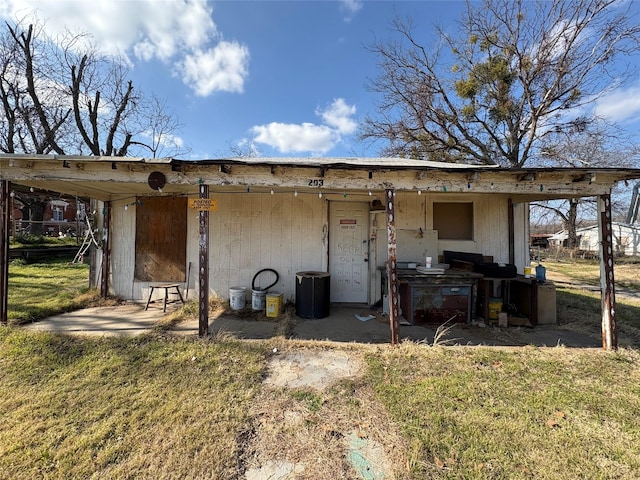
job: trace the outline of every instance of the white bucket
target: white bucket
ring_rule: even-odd
[[[258,290],[252,289],[252,310],[257,311],[265,310],[266,306],[266,300],[267,290]]]
[[[246,287],[240,286],[236,286],[234,287],[230,287],[229,292],[229,298],[230,306],[232,310],[241,310],[245,308],[246,302]]]

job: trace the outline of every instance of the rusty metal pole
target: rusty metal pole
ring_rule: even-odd
[[[111,214],[111,201],[105,201],[103,208],[103,233],[102,256],[102,264],[101,268],[102,274],[100,286],[100,291],[101,297],[106,298],[109,292],[110,259],[110,236]]]
[[[598,212],[600,243],[600,272],[601,294],[602,336],[602,345],[604,350],[618,350],[618,342],[617,327],[615,313],[616,308],[615,293],[613,244],[611,208],[611,198],[609,193],[598,197]]]
[[[198,271],[199,279],[199,323],[198,333],[201,338],[208,334],[209,322],[208,324],[209,314],[209,212],[202,209],[199,213],[199,267]],[[209,185],[199,184],[199,195],[201,199],[209,199]]]
[[[9,182],[5,180],[0,182],[0,275],[0,324],[4,325],[8,325],[8,275],[9,253],[9,217],[10,213],[9,206]]]
[[[399,326],[399,284],[397,274],[397,250],[395,220],[395,192],[392,188],[385,191],[387,226],[388,254],[388,264],[387,269],[390,318],[391,344],[396,345],[400,343]]]

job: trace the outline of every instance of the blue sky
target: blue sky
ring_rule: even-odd
[[[413,18],[424,36],[420,40],[427,44],[433,41],[433,24],[438,23],[453,28],[463,3],[456,1],[283,1],[121,0],[4,0],[0,9],[0,17],[20,18],[35,11],[49,33],[54,34],[65,28],[90,32],[98,48],[110,52],[118,51],[127,56],[131,66],[131,76],[137,88],[165,99],[182,123],[179,141],[191,147],[190,158],[201,159],[228,156],[232,147],[255,151],[261,156],[326,156],[331,157],[376,156],[379,146],[363,144],[357,138],[358,125],[365,115],[374,113],[374,97],[367,91],[366,83],[377,75],[376,57],[364,48],[375,41],[391,37],[390,22],[396,14]],[[610,118],[629,124],[640,117],[640,85],[640,81],[598,105]]]

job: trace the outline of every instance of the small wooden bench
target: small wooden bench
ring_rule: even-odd
[[[146,303],[145,310],[147,310],[152,298],[155,289],[164,289],[163,306],[163,312],[166,312],[166,308],[169,294],[177,294],[181,302],[184,304],[185,302],[180,291],[180,284],[164,284],[162,285],[150,285],[150,290],[148,299]],[[175,288],[175,292],[169,291]]]

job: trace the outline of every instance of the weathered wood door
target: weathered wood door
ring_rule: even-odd
[[[368,299],[368,255],[369,251],[368,234],[369,207],[367,203],[338,202],[331,202],[330,206],[329,255],[329,272],[331,276],[331,301],[341,303],[366,303]]]

